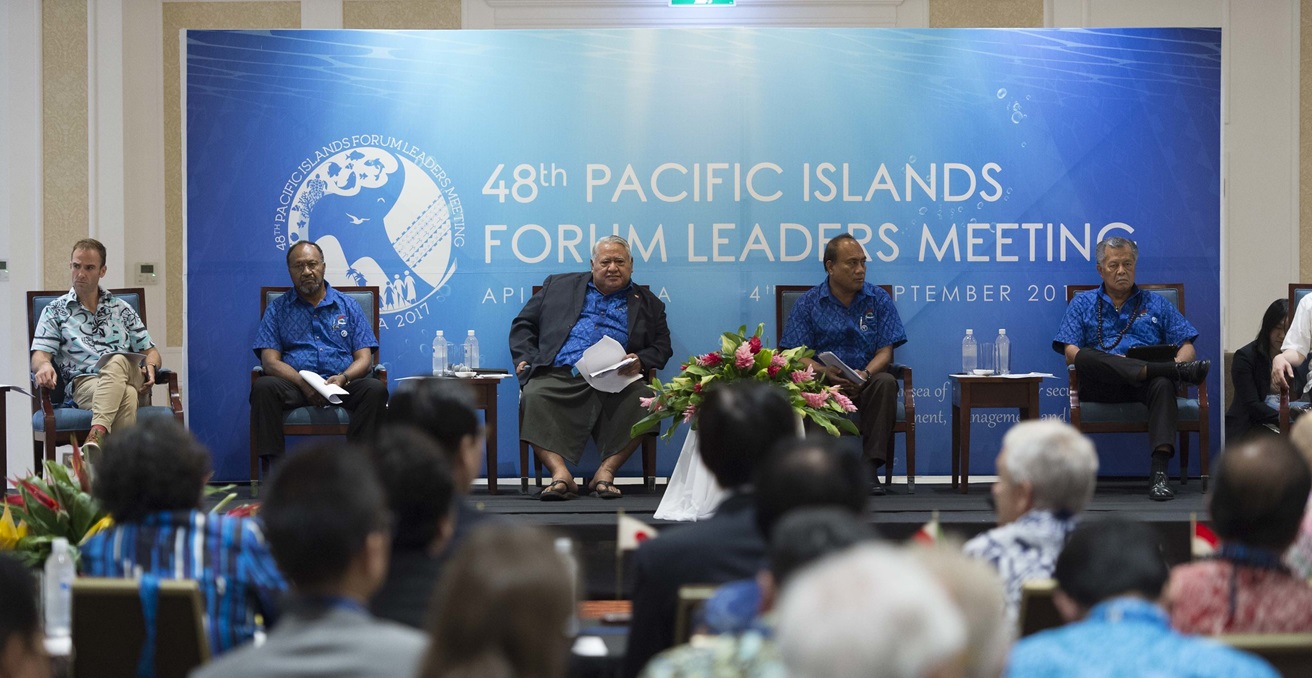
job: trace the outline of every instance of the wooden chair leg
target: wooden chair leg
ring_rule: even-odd
[[[528,494],[528,475],[529,459],[528,444],[522,440],[519,443],[519,458],[520,470],[521,494]]]
[[[1179,449],[1178,449],[1180,473],[1180,483],[1183,487],[1187,484],[1188,478],[1189,448],[1189,438],[1187,432],[1181,431],[1179,434]]]
[[[907,470],[908,494],[915,494],[915,476],[916,472],[915,457],[915,431],[910,421],[909,427],[905,434],[905,443],[907,459]]]
[[[657,445],[656,436],[650,434],[645,436],[642,442],[642,456],[645,490],[649,493],[655,493],[655,473]]]

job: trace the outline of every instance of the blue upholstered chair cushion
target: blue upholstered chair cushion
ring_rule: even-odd
[[[92,411],[72,407],[57,407],[54,411],[56,432],[86,431],[90,429],[92,420]],[[161,406],[141,407],[138,411],[138,419],[154,417],[173,417],[173,412],[169,407]],[[32,415],[32,424],[35,431],[41,432],[45,431],[45,423],[44,414],[39,411]]]
[[[1148,423],[1148,408],[1143,404],[1134,402],[1120,403],[1101,403],[1081,401],[1080,406],[1081,421],[1087,423],[1118,423],[1137,422]],[[1197,399],[1189,399],[1177,397],[1178,417],[1179,421],[1199,421],[1199,403]]]
[[[306,406],[285,411],[284,425],[348,425],[350,421],[350,411],[340,406],[320,407]]]

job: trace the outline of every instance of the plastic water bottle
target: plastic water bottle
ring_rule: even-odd
[[[432,368],[432,375],[439,376],[446,374],[448,370],[448,355],[447,344],[442,330],[437,330],[436,336],[433,343]]]
[[[571,596],[570,596],[572,612],[567,622],[567,636],[573,638],[578,634],[579,626],[577,611],[579,575],[579,566],[572,539],[568,537],[557,537],[554,542],[554,550],[565,564],[570,581]]]
[[[995,342],[995,365],[996,373],[1000,375],[1006,375],[1011,373],[1010,368],[1010,340],[1006,334],[1006,330],[1001,328],[998,332],[998,336]]]
[[[469,370],[474,370],[480,367],[479,346],[474,330],[470,329],[467,333],[467,337],[464,343],[465,364]]]
[[[977,343],[973,336],[973,330],[967,328],[965,337],[962,343],[962,362],[964,374],[973,374],[977,366]]]
[[[44,571],[44,596],[45,632],[50,638],[69,637],[71,630],[71,589],[75,576],[75,567],[69,551],[69,544],[66,538],[55,538],[51,545],[51,552],[45,562]]]

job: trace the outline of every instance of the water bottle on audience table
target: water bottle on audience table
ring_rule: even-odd
[[[432,374],[435,376],[441,376],[447,373],[448,367],[448,353],[447,342],[444,337],[443,330],[437,330],[436,336],[433,343],[432,366]]]
[[[579,621],[577,612],[579,600],[578,594],[579,576],[579,567],[573,540],[568,537],[557,537],[554,542],[554,549],[556,553],[564,562],[570,579],[571,593],[570,599],[573,611],[568,622],[567,635],[572,638],[579,634]]]
[[[969,375],[973,374],[977,366],[977,344],[972,329],[967,329],[965,338],[962,343],[962,369],[963,373]]]
[[[475,370],[480,367],[479,346],[474,330],[470,329],[467,333],[467,337],[464,344],[465,365],[467,370]]]
[[[51,552],[45,561],[44,574],[44,606],[46,635],[51,638],[67,638],[71,631],[71,589],[76,573],[67,538],[54,538],[51,544]]]
[[[1011,373],[1010,366],[1010,339],[1007,337],[1005,329],[1000,328],[995,343],[995,373],[999,375],[1006,375]]]

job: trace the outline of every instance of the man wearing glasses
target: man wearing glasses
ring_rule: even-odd
[[[354,300],[332,288],[324,279],[325,267],[323,252],[315,242],[304,241],[288,248],[287,263],[293,288],[267,305],[253,347],[265,374],[257,379],[250,394],[251,416],[258,454],[280,456],[286,448],[282,428],[284,410],[310,405],[325,406],[330,403],[298,374],[302,369],[323,376],[326,383],[346,389],[341,405],[351,412],[348,434],[350,441],[372,439],[380,424],[388,396],[385,384],[372,376],[372,349],[378,345],[365,313]]]

